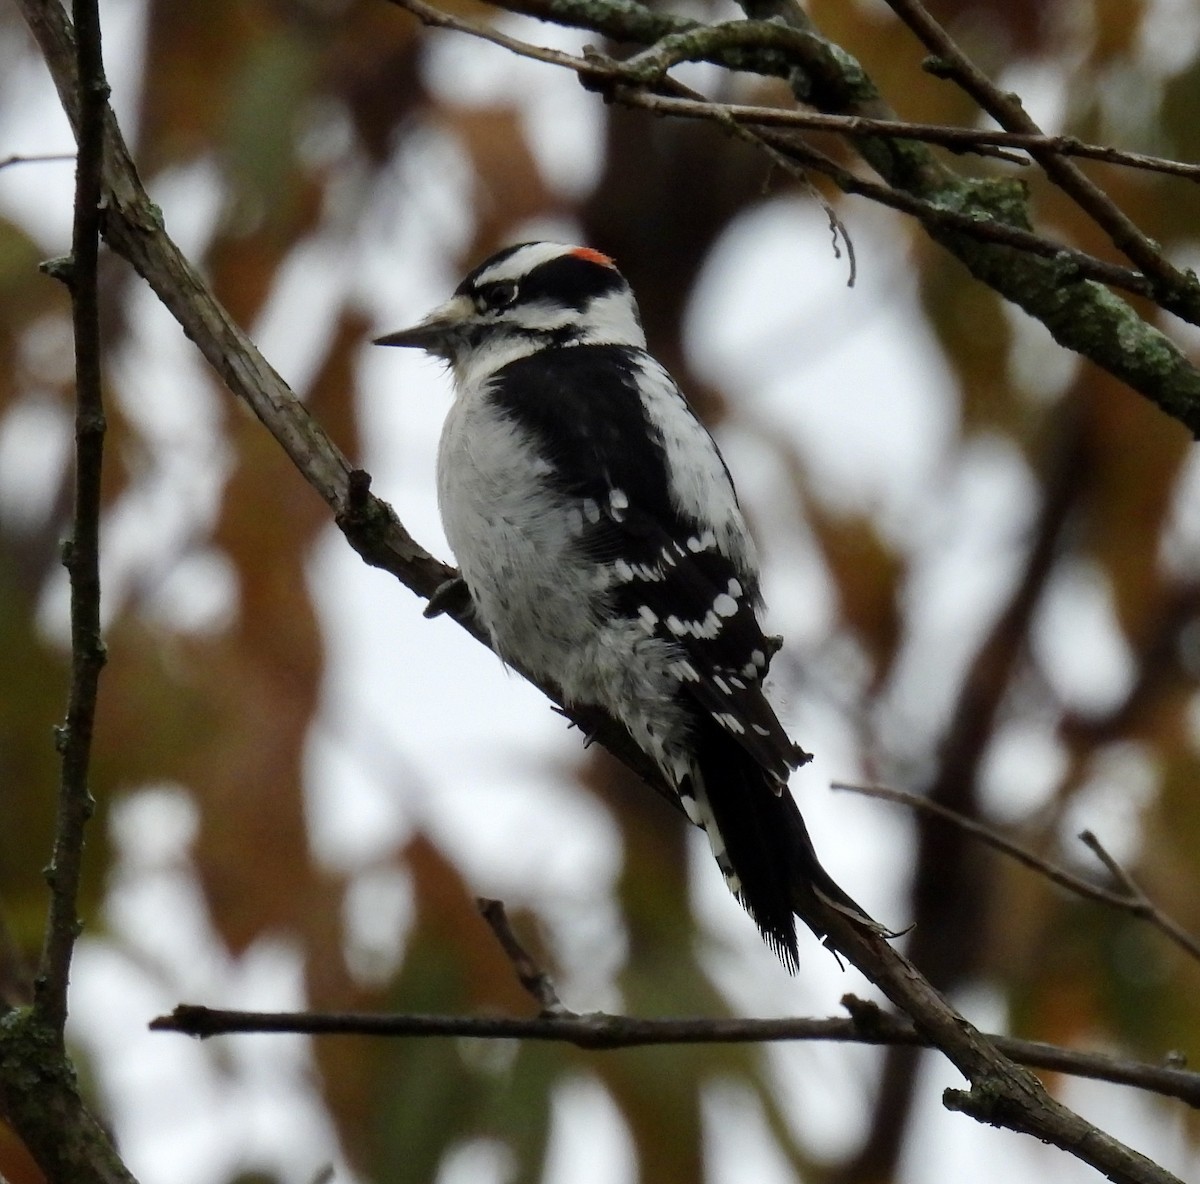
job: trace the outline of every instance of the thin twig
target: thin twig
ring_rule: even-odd
[[[711,117],[731,134],[748,142],[756,149],[766,154],[773,164],[801,184],[810,197],[819,204],[826,216],[830,232],[831,244],[835,258],[841,259],[840,241],[845,243],[848,268],[847,287],[853,288],[857,280],[857,256],[852,238],[833,206],[813,183],[803,167],[799,167],[773,144],[763,133],[741,122],[721,109],[719,105],[714,105]],[[629,92],[631,88],[619,87],[614,90],[614,101],[622,102],[619,92]],[[627,106],[640,105],[628,101]],[[678,100],[692,104],[693,100]],[[645,97],[652,97],[638,91]]]
[[[1152,924],[1193,957],[1200,961],[1200,942],[1154,904],[1104,848],[1090,831],[1083,831],[1079,837],[1097,855],[1125,891],[1117,892],[1091,882],[1017,844],[986,824],[981,823],[924,796],[882,786],[833,782],[831,788],[900,804],[941,818],[1076,895],[1133,915]]]
[[[1076,894],[1114,908],[1128,910],[1131,903],[1127,897],[1090,882],[1039,856],[1009,839],[992,828],[924,796],[883,786],[833,782],[830,788],[899,804],[941,818],[1062,887]]]
[[[1157,172],[1200,183],[1200,165],[1088,143],[1071,136],[1021,133],[857,116],[845,116],[791,108],[708,101],[698,103],[662,96],[662,112],[688,117],[714,118],[718,110],[728,117],[745,124],[828,132],[855,138],[879,136],[916,140],[941,146],[960,153],[971,153],[987,147],[1004,147],[1031,153],[1034,149],[1064,156],[1075,156],[1140,170]],[[1027,163],[1019,158],[1010,158],[1016,163]]]
[[[55,153],[50,154],[12,155],[0,160],[0,170],[17,165],[39,163],[67,162],[76,160],[76,153]]]
[[[512,965],[519,982],[537,1003],[544,1017],[568,1016],[572,1014],[561,1001],[550,977],[538,964],[521,943],[513,930],[502,901],[484,898],[478,898],[476,903],[481,915],[490,928]]]
[[[568,1043],[581,1048],[600,1051],[647,1046],[810,1041],[931,1047],[906,1020],[866,1004],[866,1018],[860,1014],[863,1004],[855,1002],[852,1017],[760,1019],[694,1018],[647,1019],[601,1013],[578,1014],[566,1010],[562,1016],[516,1017],[349,1013],[269,1013],[214,1009],[185,1003],[151,1022],[150,1028],[204,1038],[233,1033],[291,1033],[313,1035],[363,1035],[396,1038],[462,1037]],[[992,1033],[986,1038],[1012,1060],[1033,1067],[1135,1087],[1176,1098],[1200,1109],[1200,1073],[1123,1059],[1107,1054],[1083,1052]]]
[[[738,118],[818,130],[826,130],[853,137],[884,136],[938,144],[957,152],[973,152],[995,146],[1027,152],[1037,149],[1063,156],[1086,158],[1129,168],[1163,173],[1195,181],[1200,180],[1200,165],[1086,142],[1072,136],[958,127],[890,119],[835,115],[818,112],[730,104],[731,112]],[[697,22],[661,9],[649,9],[632,2],[604,6],[560,0],[507,0],[503,3],[497,5],[508,11],[609,35],[615,40],[650,44],[700,28]],[[729,39],[698,59],[728,65]],[[760,61],[742,60],[741,68],[768,74]],[[400,7],[410,7],[404,0],[389,0]],[[783,68],[772,73],[787,74]]]
[[[100,632],[99,526],[105,420],[102,391],[97,286],[98,251],[101,225],[103,140],[108,91],[104,75],[96,0],[75,0],[79,120],[72,253],[68,260],[49,269],[68,284],[72,300],[76,369],[76,465],[72,535],[63,545],[63,561],[69,573],[72,667],[66,719],[57,736],[61,768],[54,847],[47,875],[52,895],[35,989],[35,1013],[51,1027],[61,1043],[67,1011],[67,993],[71,955],[81,925],[77,910],[85,824],[93,811],[88,782],[99,675],[106,658]]]
[[[1078,837],[1096,855],[1128,895],[1128,909],[1154,925],[1178,944],[1194,958],[1200,962],[1200,942],[1156,905],[1121,864],[1111,855],[1092,831],[1084,830]]]

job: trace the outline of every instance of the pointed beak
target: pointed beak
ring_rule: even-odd
[[[472,300],[464,295],[456,295],[435,309],[415,326],[378,337],[372,343],[378,345],[417,348],[444,358],[449,358],[465,324],[473,317],[475,310]]]

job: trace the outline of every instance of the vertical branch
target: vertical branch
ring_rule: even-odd
[[[61,766],[54,848],[47,876],[51,891],[50,908],[35,990],[35,1012],[61,1039],[67,1012],[67,991],[71,956],[80,925],[77,902],[85,825],[92,809],[88,778],[99,674],[106,658],[100,632],[99,532],[105,415],[102,396],[97,281],[104,123],[109,89],[104,77],[97,0],[73,0],[77,63],[79,119],[72,252],[68,259],[51,264],[49,270],[68,285],[72,301],[76,372],[76,469],[72,532],[63,546],[63,562],[69,574],[72,663],[66,722],[56,733]]]

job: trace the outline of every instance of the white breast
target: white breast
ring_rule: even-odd
[[[682,756],[668,742],[684,734],[681,710],[673,697],[680,681],[677,645],[648,635],[642,622],[612,617],[605,607],[612,570],[581,552],[579,535],[597,508],[583,499],[566,499],[546,482],[551,470],[526,437],[484,397],[460,394],[446,420],[438,454],[438,494],[445,530],[480,617],[498,653],[536,677],[557,683],[569,702],[601,705],[626,724],[635,739],[677,783],[683,776]]]
[[[447,417],[438,454],[438,502],[447,537],[480,614],[502,656],[517,658],[531,671],[556,677],[557,651],[580,643],[595,629],[594,607],[602,591],[580,585],[591,569],[580,561],[577,535],[571,531],[570,508],[546,485],[550,467],[539,458],[530,441],[486,398],[459,396]]]

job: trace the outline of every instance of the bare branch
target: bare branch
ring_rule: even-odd
[[[706,100],[699,103],[657,95],[656,104],[643,103],[647,108],[685,117],[712,118],[719,112],[739,122],[761,127],[776,127],[829,132],[851,137],[890,136],[899,139],[911,139],[944,147],[958,153],[976,153],[990,146],[1030,152],[1035,149],[1064,156],[1076,156],[1134,169],[1161,173],[1200,183],[1200,165],[1088,143],[1071,136],[1020,133],[896,120],[873,119],[863,116],[841,116],[791,108],[718,102]],[[1005,156],[1011,163],[1028,164],[1023,158]]]
[[[75,0],[74,13],[78,34],[76,47],[79,117],[72,255],[46,268],[68,285],[72,301],[76,367],[75,490],[72,535],[63,545],[63,561],[69,573],[72,665],[66,720],[57,735],[61,766],[54,848],[47,876],[51,890],[50,908],[35,988],[34,1013],[55,1032],[62,1051],[71,955],[81,925],[77,908],[85,825],[93,809],[88,780],[99,676],[106,657],[100,634],[99,534],[105,417],[102,392],[97,284],[98,251],[100,238],[104,123],[109,90],[103,71],[99,18],[95,0]]]
[[[459,1037],[568,1043],[593,1052],[644,1046],[811,1041],[931,1047],[904,1019],[847,996],[852,1017],[761,1019],[692,1018],[646,1019],[600,1013],[578,1014],[566,1010],[557,1016],[518,1017],[343,1013],[269,1013],[223,1010],[185,1004],[151,1022],[151,1029],[204,1038],[234,1033],[290,1033],[314,1035],[362,1035],[395,1038]],[[1107,1054],[1082,1052],[994,1033],[986,1038],[1008,1057],[1030,1067],[1135,1087],[1177,1099],[1200,1109],[1200,1072],[1121,1059]]]
[[[968,817],[925,796],[887,787],[834,782],[831,788],[904,805],[942,819],[1043,876],[1059,886],[1075,894],[1148,921],[1193,957],[1200,961],[1200,942],[1154,904],[1107,851],[1091,831],[1083,831],[1079,837],[1098,857],[1125,891],[1117,892],[1091,882],[1017,844],[993,828]]]
[[[1156,906],[1118,861],[1104,848],[1097,836],[1089,830],[1084,830],[1078,837],[1096,855],[1126,892],[1122,907],[1148,921],[1174,941],[1195,959],[1200,961],[1200,942],[1175,921]]]
[[[599,1013],[580,1015],[563,1005],[548,976],[530,956],[513,931],[502,901],[478,899],[479,911],[513,965],[517,978],[542,1010],[537,1018],[311,1013],[253,1013],[184,1005],[150,1023],[151,1030],[177,1032],[202,1038],[224,1034],[281,1032],[430,1038],[463,1036],[481,1038],[561,1042],[596,1051],[653,1045],[822,1041],[931,1047],[907,1020],[850,994],[841,999],[850,1017],[772,1019],[768,1020],[715,1018],[643,1019]],[[1200,1109],[1200,1075],[1176,1065],[1158,1066],[1001,1035],[987,1037],[1006,1057],[1032,1067],[1131,1086],[1181,1100]]]
[[[520,942],[512,928],[502,900],[479,898],[476,903],[481,915],[490,928],[512,965],[518,980],[539,1006],[543,1017],[565,1016],[572,1014],[561,1002],[550,977],[537,963]]]

